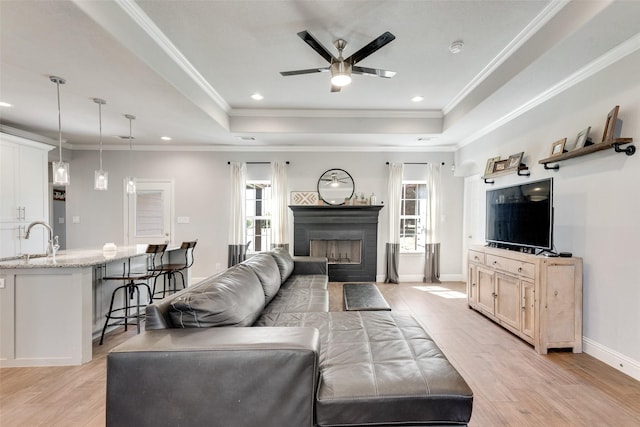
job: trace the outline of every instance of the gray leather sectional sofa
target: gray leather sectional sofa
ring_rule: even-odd
[[[259,254],[200,283],[147,307],[146,331],[115,348],[107,356],[107,426],[213,426],[236,427],[387,426],[436,426],[467,425],[472,411],[472,391],[422,327],[409,314],[390,311],[328,312],[327,259],[306,257],[291,258],[285,250],[276,250]]]

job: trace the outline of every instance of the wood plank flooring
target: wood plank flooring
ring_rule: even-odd
[[[474,391],[474,407],[470,426],[492,427],[497,426],[640,426],[640,383],[587,355],[568,352],[553,352],[547,355],[538,355],[532,347],[467,307],[463,283],[445,283],[441,285],[408,283],[399,285],[377,284],[394,311],[411,311],[432,336]],[[135,334],[135,329],[126,333],[120,330],[108,335],[103,346],[94,345],[94,359],[84,366],[44,368],[0,368],[0,426],[105,426],[105,380],[107,351]],[[330,310],[343,311],[342,283],[330,283]]]

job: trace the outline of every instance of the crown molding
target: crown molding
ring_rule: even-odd
[[[149,17],[134,1],[126,0],[114,0],[117,5],[169,56],[174,63],[180,67],[193,82],[197,85],[223,110],[228,113],[231,109],[230,105],[224,99],[209,83],[202,75]]]
[[[308,118],[407,118],[432,118],[439,119],[443,118],[443,114],[441,110],[357,110],[335,109],[232,109],[229,113],[229,117],[285,117]]]
[[[409,147],[405,146],[287,146],[261,146],[257,145],[247,146],[218,145],[204,146],[182,146],[141,145],[133,147],[132,151],[163,152],[250,152],[254,153],[259,152],[421,152],[454,152],[457,148],[453,145],[443,146],[413,146]],[[80,146],[73,147],[74,150],[85,151],[92,151],[99,150],[99,145],[95,144],[84,144]],[[103,147],[103,151],[129,151],[128,145],[126,146],[111,146]]]
[[[444,116],[448,114],[465,98],[501,65],[519,49],[526,42],[533,36],[561,10],[570,2],[567,0],[553,0],[494,58],[442,109]]]
[[[475,141],[538,106],[578,84],[586,80],[601,71],[640,49],[640,32],[589,63],[580,69],[523,104],[460,141],[457,147],[461,148]]]

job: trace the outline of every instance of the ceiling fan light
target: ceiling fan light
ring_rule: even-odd
[[[351,80],[351,76],[344,74],[337,74],[332,77],[331,81],[332,85],[340,87],[346,86],[350,84],[352,79]]]
[[[350,84],[352,79],[351,76],[351,65],[343,61],[339,62],[334,62],[331,66],[331,72],[332,76],[331,81],[332,85],[339,87],[342,87]]]

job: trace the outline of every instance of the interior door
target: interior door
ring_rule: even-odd
[[[464,197],[463,220],[463,235],[462,248],[463,272],[467,267],[467,255],[469,247],[474,244],[482,244],[484,237],[482,231],[484,222],[480,200],[481,182],[479,174],[474,176],[466,177],[464,183]]]
[[[174,191],[174,184],[172,180],[144,180],[138,179],[136,193],[130,195],[125,193],[125,217],[126,231],[125,240],[128,245],[166,243],[170,245],[173,241]]]

